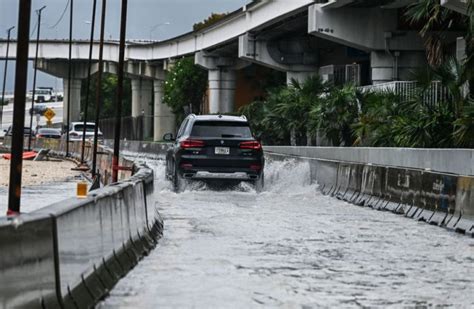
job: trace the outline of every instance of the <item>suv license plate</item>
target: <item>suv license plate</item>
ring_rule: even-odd
[[[230,148],[228,147],[215,147],[215,154],[220,155],[229,155],[230,153]]]

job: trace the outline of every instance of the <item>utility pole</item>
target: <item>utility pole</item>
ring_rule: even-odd
[[[94,34],[95,26],[96,12],[97,0],[93,0],[92,19],[91,23],[90,42],[89,50],[88,69],[87,85],[86,92],[86,99],[84,109],[83,129],[82,144],[81,155],[81,159],[80,163],[82,168],[87,169],[84,167],[85,161],[84,162],[85,143],[87,120],[88,109],[90,96],[90,86],[91,78],[92,60],[93,48]]]
[[[128,0],[122,0],[121,17],[120,35],[119,54],[118,75],[117,96],[117,103],[115,125],[114,145],[114,149],[112,167],[112,182],[118,182],[119,159],[120,143],[122,108],[123,94],[124,67],[125,49],[126,30],[127,16],[127,12]]]
[[[103,49],[105,28],[106,8],[106,4],[107,0],[102,0],[101,25],[100,32],[99,55],[99,61],[97,77],[96,98],[96,113],[94,133],[93,155],[92,170],[92,174],[95,179],[97,176],[97,172],[96,168],[97,164],[97,158],[98,136],[98,127],[100,115],[102,96],[102,85],[103,61]]]
[[[71,95],[71,89],[72,67],[72,47],[73,21],[73,17],[74,1],[70,0],[70,13],[69,36],[69,40],[68,73],[68,83],[67,88],[68,86],[67,111],[66,120],[67,124],[66,131],[66,157],[70,156],[69,155],[69,139],[70,123]]]
[[[11,31],[16,27],[12,26],[14,27],[10,27],[7,31],[7,39],[6,56],[4,70],[4,75],[2,92],[2,96],[0,108],[0,131],[3,127],[3,107],[5,100],[5,95],[6,83],[8,66],[9,48],[11,33]]]
[[[18,32],[16,56],[14,103],[13,118],[12,147],[11,145],[12,155],[10,165],[9,194],[7,216],[18,215],[20,211],[22,171],[22,160],[24,139],[24,127],[26,99],[27,81],[29,42],[30,21],[31,7],[31,0],[19,0]]]
[[[36,89],[37,66],[38,57],[39,45],[40,32],[41,24],[41,16],[42,12],[46,7],[47,6],[43,6],[43,7],[36,11],[38,18],[37,32],[36,45],[35,57],[34,68],[33,84],[32,99],[31,103],[30,120],[30,130],[28,140],[28,150],[31,150],[31,142],[33,131],[33,126],[32,128],[33,123],[34,103],[35,99]]]

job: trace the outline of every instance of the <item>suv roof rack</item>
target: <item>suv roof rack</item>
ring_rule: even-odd
[[[247,120],[247,117],[245,115],[241,115],[241,119],[242,118],[245,120]]]

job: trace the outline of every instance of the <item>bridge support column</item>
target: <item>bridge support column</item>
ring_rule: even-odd
[[[160,141],[163,139],[163,135],[167,133],[173,133],[175,136],[176,126],[176,121],[175,116],[172,111],[170,107],[163,102],[164,92],[164,80],[156,80],[153,82],[154,86],[154,141]]]
[[[145,79],[140,78],[131,80],[132,92],[132,117],[144,116],[143,122],[144,138],[152,137],[152,125],[153,121],[152,108],[152,95],[153,81]]]
[[[307,35],[296,37],[281,38],[277,40],[268,40],[264,38],[261,39],[249,33],[239,36],[239,58],[249,62],[268,67],[275,70],[286,72],[287,76],[287,83],[290,84],[292,79],[303,82],[310,76],[318,72],[318,50],[315,38]]]
[[[295,80],[301,83],[302,83],[307,79],[313,75],[318,73],[314,72],[310,72],[300,71],[302,72],[287,71],[286,76],[287,74],[287,84],[291,84],[293,79],[294,80]]]
[[[237,58],[228,57],[211,54],[202,51],[195,54],[195,63],[200,66],[208,70],[209,92],[209,113],[231,113],[235,111],[235,100],[236,78],[236,70],[242,69],[250,64]]]
[[[389,53],[386,51],[373,51],[371,54],[371,60],[370,60],[372,80],[373,84],[377,84],[387,82],[398,80],[412,80],[412,71],[418,67],[425,66],[426,64],[426,58],[424,52],[408,51],[392,51]]]
[[[71,79],[71,95],[70,97],[71,101],[69,105],[71,109],[69,114],[70,122],[81,121],[81,87],[82,81],[79,79]],[[63,103],[63,124],[65,125],[67,124],[68,106],[69,93],[68,92],[68,79],[63,79],[64,98]]]
[[[227,68],[219,68],[215,70],[209,70],[208,74],[209,86],[209,113],[229,113],[234,112],[235,106],[236,73],[235,70]]]

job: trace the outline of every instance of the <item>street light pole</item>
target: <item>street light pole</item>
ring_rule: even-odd
[[[74,1],[70,0],[70,4],[69,37],[69,43],[68,66],[68,83],[67,87],[68,87],[67,109],[66,122],[67,122],[66,133],[66,157],[70,156],[69,155],[69,142],[70,137],[69,135],[70,125],[71,93],[71,89],[72,67],[72,47],[73,21],[73,17]]]
[[[15,27],[11,27],[7,30],[8,36],[7,34],[7,39],[6,56],[4,70],[4,75],[2,92],[2,96],[0,108],[0,131],[3,127],[3,107],[5,100],[5,95],[6,83],[8,66],[8,62],[9,46],[10,42],[11,32]]]
[[[96,13],[97,0],[93,0],[92,19],[91,24],[90,41],[89,50],[88,69],[88,73],[86,93],[86,99],[84,108],[83,125],[82,147],[81,152],[81,165],[83,166],[85,163],[84,159],[85,145],[85,141],[87,121],[88,108],[89,104],[90,94],[90,86],[91,78],[92,62],[93,46],[95,25]]]
[[[97,172],[96,168],[97,164],[97,157],[98,135],[98,128],[100,115],[102,96],[102,76],[104,64],[103,63],[103,52],[104,38],[105,28],[106,10],[106,6],[107,0],[102,0],[101,22],[100,31],[99,56],[98,69],[97,76],[96,99],[96,110],[94,132],[93,157],[92,166],[92,174],[96,182],[97,176]]]
[[[126,31],[127,13],[128,0],[122,0],[120,33],[119,54],[118,74],[117,97],[117,104],[115,125],[114,148],[112,166],[112,182],[118,182],[119,159],[121,126],[123,91],[124,69],[125,47]]]
[[[31,0],[19,0],[18,31],[16,57],[14,103],[13,118],[13,127],[11,147],[11,154],[9,187],[8,206],[7,216],[18,215],[20,211],[22,171],[22,161],[24,138],[24,127],[27,83],[29,43],[30,20],[31,8]]]
[[[30,130],[28,140],[28,150],[31,150],[31,143],[33,128],[32,129],[33,121],[34,104],[35,98],[36,88],[37,66],[38,57],[39,45],[40,32],[41,24],[41,16],[42,12],[46,7],[47,6],[43,6],[43,7],[36,11],[38,18],[37,32],[36,45],[35,57],[34,68],[33,82],[32,99],[31,103],[30,120]]]

